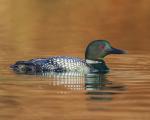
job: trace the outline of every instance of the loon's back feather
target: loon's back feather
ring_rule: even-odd
[[[83,72],[88,72],[89,70],[89,68],[85,61],[85,60],[80,59],[80,58],[73,57],[59,56],[55,56],[57,57],[42,58],[32,59],[28,61],[19,61],[11,67],[16,71],[17,71],[21,73],[36,72],[43,72],[47,71],[60,72],[70,71]]]

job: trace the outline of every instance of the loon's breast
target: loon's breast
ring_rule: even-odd
[[[31,71],[32,72],[43,72],[47,71],[60,72],[73,71],[78,72],[82,72],[86,73],[90,71],[90,69],[88,65],[86,64],[85,60],[78,58],[74,57],[58,56],[53,56],[55,57],[44,58],[40,58],[34,59],[27,61],[21,61],[15,62],[17,63],[12,66],[13,69],[19,72],[26,73]]]

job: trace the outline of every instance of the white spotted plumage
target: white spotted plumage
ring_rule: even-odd
[[[40,68],[44,71],[69,71],[84,72],[88,72],[90,69],[87,65],[84,60],[74,57],[58,56],[54,57],[44,58],[40,59],[42,58],[38,59],[32,59],[31,62],[36,65],[40,66]]]

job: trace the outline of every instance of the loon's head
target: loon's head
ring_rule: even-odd
[[[126,51],[112,47],[110,43],[108,41],[104,40],[94,40],[96,41],[92,41],[91,44],[90,42],[86,49],[85,54],[85,59],[92,60],[97,60],[95,61],[100,60],[101,60],[106,56],[110,54],[125,54],[126,52]]]

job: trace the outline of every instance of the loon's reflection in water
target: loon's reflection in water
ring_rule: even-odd
[[[121,84],[114,83],[107,79],[107,74],[101,74],[91,73],[84,75],[83,73],[73,72],[62,72],[58,73],[54,72],[48,72],[44,73],[36,74],[36,76],[44,78],[43,77],[53,78],[52,83],[54,85],[64,85],[70,89],[78,90],[82,90],[84,89],[89,91],[94,90],[124,90],[125,85],[119,85]],[[73,86],[73,87],[70,86],[74,85]]]
[[[76,72],[59,72],[61,73],[57,72],[59,73],[53,72],[46,72],[37,74],[36,75],[38,78],[41,77],[41,79],[50,78],[49,84],[53,86],[59,86],[63,85],[66,89],[73,90],[84,90],[84,74]],[[63,91],[60,92],[63,93]]]
[[[71,92],[72,91],[83,91],[82,93],[86,94],[88,100],[92,100],[107,101],[112,100],[112,96],[116,94],[123,93],[121,92],[125,90],[125,86],[119,83],[108,80],[107,75],[108,74],[96,74],[92,73],[84,75],[83,73],[73,72],[63,72],[59,73],[53,72],[43,72],[45,73],[40,73],[36,74],[36,76],[37,78],[42,80],[47,79],[45,80],[49,79],[50,80],[49,83],[50,86],[56,86],[54,87],[61,86],[62,86],[66,89],[59,89],[61,90],[57,93],[60,94],[67,94]]]

